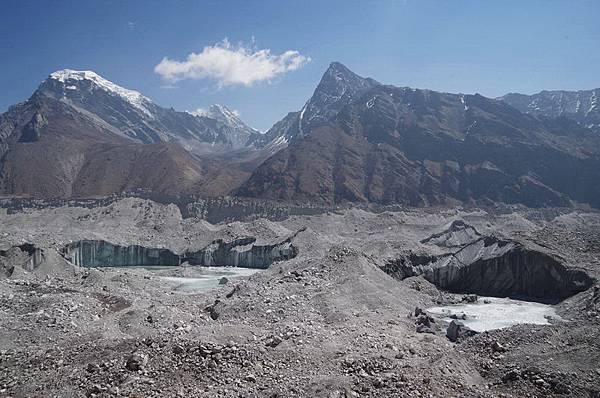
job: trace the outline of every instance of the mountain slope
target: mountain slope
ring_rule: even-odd
[[[13,108],[0,118],[0,131],[10,133],[3,145],[0,179],[0,189],[3,194],[22,195],[47,198],[100,195],[138,188],[152,189],[158,192],[185,192],[201,181],[203,173],[197,160],[177,144],[161,142],[145,145],[136,143],[116,133],[95,118],[79,112],[62,102],[43,96],[34,96],[29,101]]]
[[[206,115],[196,115],[186,112],[181,112],[160,107],[138,92],[123,88],[90,71],[76,71],[67,69],[52,73],[38,88],[38,94],[56,99],[97,117],[114,128],[114,132],[139,143],[177,142],[190,151],[199,154],[221,152],[249,147],[249,141],[254,140],[254,135],[261,135],[255,130],[251,129],[237,118],[213,117]]]
[[[0,117],[0,193],[7,195],[22,195],[47,198],[93,196],[138,189],[144,189],[167,194],[193,193],[208,196],[225,194],[238,185],[249,175],[249,169],[266,157],[251,144],[246,145],[253,134],[260,134],[239,120],[202,116],[161,108],[139,93],[116,85],[91,72],[64,70],[52,74],[40,86],[28,101],[12,107]]]
[[[326,71],[311,97],[300,111],[290,113],[281,121],[277,123],[262,137],[257,137],[258,145],[263,146],[271,145],[277,148],[273,152],[285,146],[296,137],[302,136],[314,126],[327,121],[338,113],[344,107],[367,90],[380,84],[373,79],[360,77],[338,62],[333,62]]]
[[[573,120],[594,131],[600,134],[600,89],[592,90],[570,91],[543,91],[539,93],[531,95],[527,95],[515,93],[511,93],[499,98],[524,113],[551,118],[564,117]]]
[[[307,126],[302,135],[291,141],[288,147],[273,156],[260,166],[238,191],[238,195],[273,199],[318,201],[328,203],[348,201],[426,205],[459,201],[497,201],[535,206],[564,206],[575,200],[600,206],[600,138],[588,129],[561,125],[549,120],[543,121],[519,111],[505,103],[478,95],[451,94],[374,84],[369,90],[357,86],[355,96],[336,111],[320,113],[325,116],[316,124]]]

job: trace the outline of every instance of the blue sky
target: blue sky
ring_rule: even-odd
[[[394,85],[497,96],[510,92],[532,93],[545,89],[586,89],[600,87],[600,1],[430,1],[276,0],[254,1],[54,1],[4,0],[2,4],[2,22],[0,26],[0,110],[28,98],[40,82],[52,71],[65,68],[90,69],[122,86],[140,91],[160,105],[181,110],[192,110],[219,102],[239,111],[243,120],[264,131],[290,111],[299,110],[310,95],[330,61],[340,61],[357,73]],[[269,62],[289,50],[297,51],[297,56],[308,57],[296,67],[247,84],[232,82],[226,84],[209,74],[194,78],[182,75],[168,81],[154,71],[164,57],[182,63],[190,53],[201,53],[205,47],[221,43],[228,38],[233,52],[238,52],[242,42],[247,55],[265,49],[270,49]]]

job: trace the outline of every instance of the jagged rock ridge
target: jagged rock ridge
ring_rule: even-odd
[[[327,121],[336,114],[346,105],[350,103],[367,90],[380,84],[371,78],[364,78],[354,73],[339,62],[332,62],[320,81],[313,94],[300,111],[290,113],[282,120],[269,129],[262,139],[263,145],[267,142],[279,149],[284,147],[297,136],[303,136],[311,127]]]
[[[202,153],[245,148],[255,139],[254,135],[261,135],[258,131],[250,128],[237,117],[226,117],[234,114],[224,107],[213,106],[209,113],[197,114],[177,111],[160,107],[139,92],[123,88],[90,71],[61,70],[53,73],[39,87],[37,93],[62,101],[76,108],[98,117],[109,126],[113,127],[116,133],[141,143],[176,142],[195,153]]]
[[[51,74],[39,87],[29,100],[14,106],[0,116],[0,194],[41,198],[60,198],[87,197],[129,191],[144,190],[173,195],[192,193],[206,196],[223,195],[242,182],[257,163],[266,157],[250,142],[258,132],[248,127],[238,118],[198,116],[160,107],[138,92],[121,87],[90,71],[63,70]]]
[[[594,89],[592,90],[568,91],[561,90],[551,91],[542,91],[536,94],[530,95],[515,93],[510,93],[499,98],[522,112],[549,118],[566,118],[577,122],[583,126],[600,134],[600,89]]]
[[[238,191],[240,196],[286,200],[315,201],[329,204],[347,202],[403,203],[422,206],[460,202],[494,202],[521,203],[531,206],[569,206],[574,201],[600,206],[600,136],[587,128],[566,123],[562,120],[543,120],[521,112],[504,102],[479,95],[454,94],[377,84],[367,79],[357,80],[351,75],[345,83],[350,86],[361,82],[349,96],[338,103],[323,102],[323,112],[313,112],[313,105],[318,107],[319,88],[303,110],[317,115],[314,124],[302,124],[302,134],[295,134],[288,146],[262,164]],[[291,115],[295,123],[289,123],[289,115],[278,125],[294,127],[288,131],[298,132],[298,116]],[[333,75],[344,79],[346,75],[334,75],[339,66],[333,64],[322,79],[326,81]]]

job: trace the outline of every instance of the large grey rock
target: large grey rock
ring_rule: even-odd
[[[457,342],[466,337],[474,336],[477,332],[469,328],[462,323],[454,319],[449,325],[447,329],[446,335],[449,340],[453,342]]]
[[[128,370],[134,371],[143,370],[148,363],[149,359],[148,354],[138,351],[136,351],[127,359],[126,366]]]

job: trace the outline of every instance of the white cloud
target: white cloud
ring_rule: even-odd
[[[234,46],[226,39],[220,43],[206,47],[199,53],[190,53],[184,61],[171,60],[165,57],[159,64],[155,66],[154,71],[166,80],[172,82],[188,79],[215,79],[220,87],[225,86],[239,85],[250,86],[256,82],[269,81],[278,76],[298,69],[310,61],[310,57],[305,56],[294,50],[290,50],[278,55],[272,54],[270,49],[264,49],[258,50],[240,45]]]

